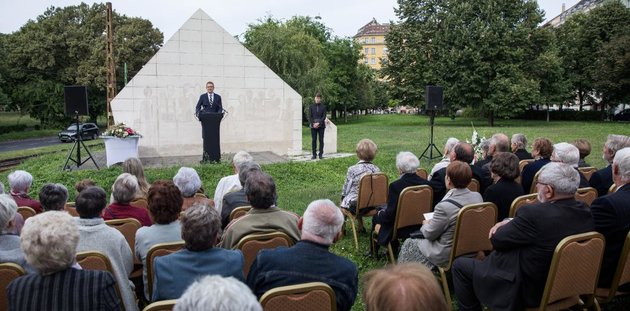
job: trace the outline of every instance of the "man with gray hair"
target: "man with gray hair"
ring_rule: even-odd
[[[234,174],[221,178],[216,187],[214,195],[214,202],[216,210],[217,210],[221,216],[222,206],[222,201],[225,194],[242,189],[243,186],[240,183],[238,174],[239,172],[239,166],[246,162],[250,162],[253,161],[253,157],[249,153],[245,151],[238,151],[232,159],[232,165]]]
[[[32,184],[33,180],[33,176],[26,171],[22,170],[17,170],[9,174],[7,177],[11,195],[16,202],[17,206],[26,206],[30,207],[34,209],[36,213],[42,213],[42,208],[40,202],[37,201],[28,196],[28,192]]]
[[[553,162],[559,162],[567,164],[575,168],[579,175],[580,181],[579,188],[589,187],[589,183],[585,176],[578,170],[578,165],[580,158],[579,149],[573,145],[565,142],[554,144],[554,148],[550,159]]]
[[[396,164],[400,178],[389,185],[388,194],[388,201],[386,206],[378,209],[377,213],[372,217],[372,231],[374,231],[375,225],[379,224],[380,228],[378,235],[378,241],[379,245],[386,245],[390,242],[394,228],[393,227],[396,215],[399,197],[402,191],[407,187],[421,185],[432,185],[430,182],[418,176],[416,172],[419,165],[419,160],[412,152],[405,151],[399,153],[396,158]],[[409,236],[410,233],[419,229],[419,226],[410,226],[398,231],[398,236],[403,239]],[[392,241],[394,247],[397,247],[398,241]]]
[[[67,200],[68,196],[68,192],[67,188],[63,185],[58,183],[55,184],[51,183],[46,183],[42,188],[39,193],[39,199],[42,207],[44,211],[48,211],[57,210],[59,211],[64,210]]]
[[[210,276],[206,276],[194,282],[184,293],[178,300],[173,310],[176,311],[204,311],[209,310],[232,311],[262,311],[262,308],[257,299],[246,285],[232,277],[224,277],[214,275]]]
[[[434,165],[434,166],[429,174],[427,179],[430,180],[432,179],[434,173],[443,168],[446,168],[450,162],[450,156],[449,156],[451,152],[454,147],[459,141],[457,138],[451,137],[449,137],[444,147],[443,152],[444,154],[442,160]]]
[[[487,164],[491,162],[494,154],[500,152],[509,152],[510,145],[509,143],[509,139],[506,134],[500,133],[496,133],[491,137],[488,151],[487,156],[485,159],[476,162],[475,165],[479,167],[483,167]]]
[[[630,210],[627,203],[630,202],[630,147],[626,147],[616,152],[612,166],[613,180],[617,188],[616,192],[597,198],[591,205],[591,211],[595,225],[595,230],[603,234],[605,238],[606,244],[599,279],[599,287],[605,288],[609,288],[612,282],[612,279],[619,262],[619,258],[627,235],[630,230]]]
[[[514,219],[508,218],[494,226],[489,232],[489,236],[495,250],[482,261],[471,258],[458,257],[453,264],[453,281],[460,310],[481,310],[481,304],[491,309],[511,310],[524,307],[537,307],[540,303],[555,247],[565,237],[595,230],[589,208],[585,203],[575,200],[574,196],[579,184],[579,175],[573,167],[564,163],[552,162],[542,167],[536,186],[539,203],[527,205],[519,208]]]
[[[231,192],[226,194],[223,199],[221,213],[222,225],[222,229],[226,228],[230,220],[230,215],[233,210],[238,207],[245,206],[249,206],[250,204],[247,198],[244,188],[239,189],[241,190]],[[243,188],[248,177],[252,172],[256,172],[261,170],[260,166],[254,162],[245,162],[240,165],[238,170],[239,180]]]
[[[202,188],[202,183],[196,170],[189,167],[181,167],[173,178],[173,182],[180,191],[183,198],[181,210],[184,211],[196,203],[209,204],[210,206],[214,206],[214,201],[203,196],[196,196]]]
[[[332,201],[325,199],[313,201],[307,208],[298,224],[301,231],[301,240],[289,248],[283,247],[261,250],[258,254],[250,269],[247,279],[247,283],[257,297],[261,297],[264,293],[272,288],[310,282],[322,282],[328,284],[335,292],[336,296],[337,310],[350,310],[356,297],[358,284],[358,272],[357,267],[352,261],[329,252],[329,247],[341,237],[341,230],[343,223],[343,215],[339,209]]]
[[[522,160],[533,159],[532,155],[526,149],[527,143],[527,139],[525,135],[520,133],[519,133],[512,135],[511,142],[511,151],[518,157],[519,161]]]
[[[607,194],[609,189],[613,183],[612,164],[617,151],[630,146],[630,136],[618,135],[609,134],[603,148],[603,159],[610,163],[607,167],[599,170],[592,175],[589,181],[590,186],[594,188],[598,191],[598,195],[602,196]]]

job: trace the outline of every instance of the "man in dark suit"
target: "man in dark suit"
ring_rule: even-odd
[[[314,100],[316,102],[309,107],[309,126],[311,130],[312,142],[312,159],[316,159],[318,155],[321,160],[323,158],[324,144],[324,138],[326,119],[326,109],[325,105],[321,101],[321,93],[316,93]],[[317,147],[317,139],[319,136],[319,154],[316,153]]]
[[[195,115],[199,115],[200,113],[205,112],[219,113],[223,111],[221,96],[218,94],[214,93],[214,83],[209,80],[206,84],[207,93],[200,95],[198,102],[196,106],[196,110]]]
[[[476,162],[475,165],[482,168],[491,162],[493,157],[495,153],[502,152],[509,152],[509,138],[505,134],[501,133],[496,133],[491,137],[488,152],[486,158],[482,160]],[[489,170],[488,175],[489,177]]]
[[[595,225],[595,230],[603,234],[605,237],[606,244],[599,279],[599,287],[609,288],[611,284],[627,234],[630,230],[630,207],[627,205],[630,200],[630,148],[625,148],[616,152],[612,167],[613,179],[615,183],[619,188],[615,193],[609,194],[598,198],[591,204],[591,211]]]
[[[373,217],[372,222],[372,231],[377,223],[381,225],[378,236],[378,244],[385,245],[391,240],[396,214],[399,197],[402,191],[407,187],[421,185],[430,185],[432,183],[420,177],[415,173],[420,163],[418,159],[412,152],[400,152],[396,158],[396,165],[401,177],[389,185],[388,196],[388,202],[386,207],[380,208]],[[399,230],[399,236],[402,238],[407,237],[410,233],[419,229],[419,225],[415,227],[409,227],[404,230]]]
[[[595,227],[588,206],[574,199],[579,183],[579,175],[574,168],[566,164],[553,162],[542,168],[536,187],[540,203],[522,206],[513,219],[507,219],[495,225],[488,233],[495,251],[482,261],[471,258],[460,257],[455,260],[453,267],[453,281],[460,310],[481,310],[482,304],[493,310],[513,310],[519,307],[534,307],[539,306],[555,247],[566,236],[592,231]]]
[[[473,147],[469,143],[459,142],[453,149],[450,155],[451,163],[456,160],[469,164],[472,171],[473,178],[480,182],[480,193],[484,193],[487,187],[493,183],[489,176],[485,176],[481,167],[470,164],[474,157]],[[446,178],[446,167],[435,172],[431,180],[434,191],[434,205],[442,199],[446,193],[445,176]]]
[[[607,194],[609,189],[613,185],[612,175],[612,163],[617,151],[630,146],[630,137],[623,135],[618,135],[610,134],[603,148],[603,157],[609,164],[608,166],[593,173],[589,181],[590,186],[594,188],[598,191],[598,195],[602,196]]]

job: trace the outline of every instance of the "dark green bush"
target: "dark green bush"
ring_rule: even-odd
[[[13,125],[4,125],[0,126],[0,134],[23,131],[27,128],[27,125],[25,124],[17,124]]]

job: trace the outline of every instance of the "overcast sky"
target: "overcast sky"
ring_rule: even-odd
[[[112,0],[113,9],[120,14],[142,17],[149,20],[164,33],[166,42],[197,9],[201,8],[232,35],[240,35],[246,30],[248,24],[255,23],[259,19],[269,15],[282,19],[287,19],[296,15],[321,16],[323,24],[332,29],[334,35],[343,37],[355,35],[358,29],[374,17],[380,22],[387,22],[396,18],[393,8],[398,5],[396,0],[266,0],[259,1],[255,0],[182,0],[178,1],[168,0],[130,0],[120,1]],[[30,19],[34,19],[45,11],[49,6],[63,7],[80,3],[82,1],[58,0],[0,0],[0,33],[11,33],[16,31]],[[559,15],[563,1],[568,9],[580,0],[537,0],[540,6],[546,13],[546,19]],[[98,1],[83,1],[87,3],[93,3]]]

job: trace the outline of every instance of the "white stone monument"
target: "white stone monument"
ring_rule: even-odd
[[[123,122],[143,135],[138,147],[139,157],[169,157],[202,155],[201,125],[194,116],[195,106],[200,95],[205,92],[206,81],[214,81],[215,92],[221,96],[224,109],[228,111],[221,124],[221,153],[232,153],[242,150],[253,152],[270,151],[280,155],[302,155],[302,97],[202,10],[198,10],[164,45],[154,56],[119,93],[111,103],[115,122]],[[326,130],[326,153],[336,152],[336,132]]]

